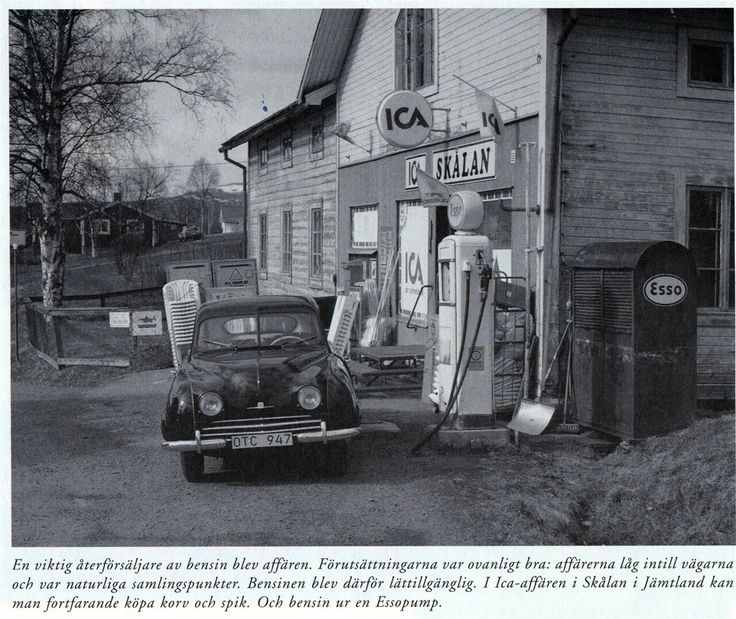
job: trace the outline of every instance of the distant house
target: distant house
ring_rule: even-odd
[[[141,233],[146,246],[155,247],[166,242],[177,240],[179,232],[184,225],[175,203],[167,198],[141,204],[132,202],[114,202],[92,210],[89,205],[77,202],[65,203],[63,219],[65,250],[69,253],[89,254],[95,249],[108,247],[117,238],[127,233]]]
[[[220,225],[222,233],[243,233],[243,217],[244,213],[242,205],[232,203],[230,204],[224,204],[220,205]]]

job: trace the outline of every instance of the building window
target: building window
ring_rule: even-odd
[[[732,32],[681,27],[678,32],[678,75],[677,90],[678,96],[722,100],[733,100],[733,37]]]
[[[268,160],[269,156],[268,149],[268,142],[261,144],[259,151],[259,172],[263,173],[267,172],[268,166]]]
[[[377,249],[378,245],[378,205],[372,205],[372,206],[351,207],[351,247],[355,249]]]
[[[397,89],[420,90],[436,84],[436,68],[437,60],[435,52],[436,48],[435,40],[436,36],[436,18],[434,9],[401,9],[395,25],[395,83]]]
[[[688,245],[696,263],[698,282],[698,306],[726,310],[734,307],[734,258],[733,254],[734,234],[733,212],[734,206],[734,193],[732,188],[689,186],[687,190],[688,220]]]
[[[310,212],[310,278],[313,279],[321,280],[323,272],[323,212],[321,204],[320,205],[312,206]]]
[[[267,214],[264,213],[259,215],[259,237],[260,241],[259,250],[259,269],[262,271],[267,271],[268,265],[268,237],[267,218]]]
[[[292,210],[284,210],[282,213],[282,255],[281,270],[282,274],[291,276],[292,272]]]
[[[281,146],[282,167],[291,167],[292,163],[293,156],[292,151],[292,135],[290,130],[282,135]]]
[[[109,219],[98,219],[94,221],[94,230],[95,234],[100,235],[110,235],[110,228],[111,228]]]
[[[143,227],[142,222],[138,219],[126,219],[126,228],[127,232],[138,233],[143,231]]]
[[[310,154],[312,159],[318,159],[322,158],[324,147],[324,126],[321,119],[310,124]]]

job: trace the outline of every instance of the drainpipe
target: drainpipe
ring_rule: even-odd
[[[554,286],[545,297],[549,306],[545,315],[552,318],[549,322],[548,336],[554,333],[557,337],[559,316],[559,293],[561,206],[559,191],[561,174],[561,106],[562,94],[561,90],[563,49],[567,40],[578,20],[578,11],[573,8],[555,43],[555,72],[553,88],[552,131],[550,172],[547,197],[547,208],[554,211],[551,243],[550,260],[555,263]],[[546,374],[546,358],[539,365],[539,378]],[[539,397],[544,386],[540,378],[537,385],[537,396]]]
[[[230,158],[229,159],[228,150],[223,150],[224,160],[236,166],[242,170],[243,197],[244,202],[243,225],[243,254],[244,258],[248,258],[248,198],[247,175],[247,166]]]

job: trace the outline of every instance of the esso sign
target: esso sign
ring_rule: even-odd
[[[483,219],[483,206],[481,197],[477,192],[471,191],[459,191],[452,194],[449,199],[447,213],[449,225],[455,230],[462,231],[472,231],[476,230],[481,226]]]
[[[384,139],[391,144],[398,147],[413,147],[419,145],[429,137],[433,126],[433,115],[431,107],[424,97],[413,91],[401,90],[393,92],[384,98],[379,105],[376,120],[379,132]]]
[[[643,293],[646,299],[651,303],[662,306],[671,306],[680,303],[687,295],[688,291],[687,286],[683,280],[678,276],[666,274],[660,274],[649,278],[644,285],[643,289]]]

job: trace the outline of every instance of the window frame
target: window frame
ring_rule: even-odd
[[[93,228],[95,235],[100,236],[109,236],[111,233],[111,222],[109,218],[99,218],[94,220]]]
[[[281,144],[280,148],[281,154],[281,168],[290,168],[293,164],[293,133],[291,128],[288,128],[281,133]],[[286,156],[286,152],[285,143],[287,139],[289,140],[288,159]]]
[[[733,185],[711,185],[696,183],[688,183],[685,188],[685,204],[686,208],[685,227],[685,246],[690,247],[690,229],[701,230],[718,230],[718,245],[717,268],[707,270],[714,270],[718,273],[717,280],[718,289],[716,305],[700,305],[698,300],[698,309],[707,311],[726,312],[734,311],[729,305],[730,288],[735,285],[731,274],[732,270],[729,265],[729,259],[732,252],[730,233],[734,223],[733,218],[734,189]],[[702,191],[719,193],[721,197],[718,216],[718,228],[695,228],[690,225],[690,196],[693,191]],[[696,277],[699,271],[696,264]]]
[[[259,263],[258,268],[262,275],[266,274],[268,270],[268,213],[259,213]]]
[[[311,161],[320,160],[324,157],[325,145],[325,141],[324,120],[321,115],[309,121],[309,153]],[[315,151],[314,142],[315,144],[314,135],[314,130],[319,127],[321,131],[321,145],[319,149]]]
[[[439,59],[439,13],[438,9],[407,8],[399,10],[394,25],[394,82],[396,90],[412,90],[424,96],[430,96],[439,92],[439,73],[438,69]],[[402,30],[402,40],[399,39],[400,23],[407,12],[416,10],[431,11],[432,21],[431,31],[432,35],[432,46],[431,57],[432,61],[431,82],[415,87],[409,84],[405,69],[408,63],[406,39],[407,31]]]
[[[125,222],[125,227],[126,233],[131,232],[136,233],[140,233],[144,232],[144,224],[142,220],[138,218],[127,218]]]
[[[680,26],[678,30],[677,73],[677,96],[682,97],[728,101],[733,101],[733,33],[728,31]],[[690,81],[690,58],[691,46],[693,42],[724,46],[726,50],[724,73],[725,81],[720,85],[713,82]]]
[[[375,204],[361,205],[350,207],[350,245],[351,251],[364,252],[372,253],[378,249],[378,232],[379,228],[378,221],[379,216],[378,209],[378,203]],[[359,212],[368,212],[371,211],[376,211],[376,234],[375,243],[371,242],[359,244],[356,245],[354,231],[354,222],[355,214]]]
[[[259,175],[267,174],[268,170],[269,160],[269,149],[268,140],[264,140],[259,143],[258,156],[258,163]],[[264,158],[264,153],[265,155],[265,161]]]
[[[281,274],[287,277],[291,283],[293,268],[293,210],[290,205],[282,208],[281,213]],[[288,233],[286,227],[288,221]]]
[[[321,288],[322,286],[324,271],[324,213],[322,200],[310,204],[309,210],[309,272],[310,286]],[[319,213],[319,223],[320,225],[318,234],[314,226],[316,213]],[[319,273],[314,269],[316,256],[319,261]]]

